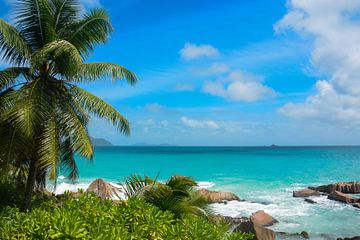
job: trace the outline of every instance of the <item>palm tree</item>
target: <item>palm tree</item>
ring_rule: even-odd
[[[66,171],[69,178],[75,180],[78,174],[74,155],[78,154],[90,160],[93,156],[93,147],[88,133],[87,126],[91,115],[106,119],[122,133],[130,134],[129,122],[114,108],[103,100],[76,85],[80,83],[89,82],[108,77],[125,80],[130,84],[136,84],[137,76],[122,66],[113,63],[103,62],[84,63],[84,59],[93,51],[96,44],[105,43],[113,29],[106,11],[102,9],[94,9],[81,15],[78,0],[19,0],[16,5],[14,26],[0,18],[0,48],[2,59],[12,66],[0,71],[0,166],[3,171],[20,167],[25,169],[26,183],[24,209],[30,209],[33,190],[36,185],[44,186],[46,177],[56,180],[58,172],[62,169]]]
[[[124,194],[128,198],[135,198],[133,197],[141,198],[150,203],[158,207],[164,211],[168,210],[174,213],[177,218],[184,214],[190,214],[207,217],[211,212],[208,206],[209,202],[194,188],[198,185],[194,180],[188,177],[180,176],[173,176],[163,184],[146,176],[142,177],[139,175],[131,175],[130,177],[126,178],[122,186]]]

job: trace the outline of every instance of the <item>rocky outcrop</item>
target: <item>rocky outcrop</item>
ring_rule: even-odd
[[[280,232],[276,232],[276,235],[283,237],[291,238],[292,239],[294,237],[298,237],[302,238],[307,239],[310,237],[308,233],[305,231],[300,232],[302,233],[294,233]]]
[[[307,188],[303,189],[297,191],[293,191],[293,197],[305,197],[316,196],[320,196],[321,194],[321,192],[313,189]]]
[[[321,192],[330,193],[337,191],[344,193],[351,194],[355,194],[360,193],[360,182],[339,182],[332,184],[319,186],[317,187],[311,187],[311,189]]]
[[[239,231],[247,233],[253,233],[255,237],[254,236],[254,240],[275,240],[276,236],[275,232],[262,226],[255,223],[250,220],[250,221],[242,223],[233,231]]]
[[[254,223],[255,223],[264,227],[267,226],[271,226],[276,223],[278,223],[278,221],[268,214],[266,213],[262,210],[261,210],[254,213],[250,216],[250,220]]]
[[[92,182],[86,191],[87,192],[93,192],[99,197],[103,199],[109,199],[114,197],[117,196],[119,189],[106,182],[102,179],[96,179],[96,180]]]
[[[317,202],[312,199],[308,198],[307,198],[303,200],[308,203],[314,204]]]
[[[212,220],[217,224],[221,222],[222,221],[227,222],[225,223],[229,224],[229,229],[230,231],[234,231],[234,229],[242,223],[245,222],[249,221],[249,218],[245,217],[235,217],[223,216],[219,214],[215,216],[213,216]]]
[[[227,201],[234,201],[232,200],[240,201],[240,198],[236,195],[235,194],[230,192],[214,191],[209,190],[205,189],[199,189],[199,193],[206,199],[211,203],[223,203]]]
[[[351,204],[360,202],[360,199],[350,196],[352,195],[345,194],[341,192],[337,191],[333,191],[335,192],[331,192],[328,196],[328,200],[329,199],[342,202],[344,203]]]

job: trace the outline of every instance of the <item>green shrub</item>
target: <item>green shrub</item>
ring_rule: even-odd
[[[100,239],[122,239],[126,240],[149,239],[190,240],[205,239],[244,240],[251,239],[251,236],[242,233],[230,234],[225,223],[214,225],[204,218],[191,215],[185,215],[181,218],[175,218],[174,214],[168,211],[163,211],[156,207],[140,199],[132,199],[115,204],[110,200],[102,200],[96,197],[92,194],[84,194],[78,199],[74,199],[66,196],[60,202],[53,198],[35,205],[32,211],[25,213],[16,208],[9,207],[5,207],[0,210],[0,239]]]

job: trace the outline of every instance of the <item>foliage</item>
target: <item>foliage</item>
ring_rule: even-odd
[[[208,206],[208,201],[194,188],[198,185],[193,179],[183,176],[173,176],[163,184],[146,176],[142,177],[139,175],[132,175],[126,179],[122,185],[126,198],[141,198],[165,211],[167,210],[173,212],[177,218],[184,214],[192,214],[200,216],[206,216],[211,212]]]
[[[0,71],[0,174],[4,174],[23,183],[27,182],[26,199],[31,199],[31,194],[35,184],[44,188],[46,177],[56,181],[59,170],[62,169],[67,175],[69,179],[75,180],[78,174],[77,167],[73,155],[78,154],[90,160],[93,156],[93,149],[87,126],[91,115],[106,119],[117,128],[120,133],[129,134],[130,130],[129,122],[116,109],[100,98],[76,86],[77,83],[93,81],[109,77],[113,80],[125,80],[132,85],[136,83],[137,79],[136,75],[124,67],[114,63],[103,62],[85,63],[85,59],[93,50],[96,44],[105,43],[113,29],[105,9],[94,9],[83,14],[78,0],[18,0],[16,6],[14,14],[14,26],[0,18],[0,45],[1,57],[10,67]]]
[[[24,213],[15,208],[6,207],[0,211],[0,239],[105,239],[122,239],[126,240],[147,239],[165,239],[174,240],[207,239],[212,240],[216,239],[231,240],[245,240],[252,239],[249,234],[239,233],[229,233],[226,224],[223,222],[217,225],[211,224],[207,219],[191,215],[187,215],[180,219],[175,217],[174,214],[168,211],[163,211],[139,198],[134,198],[114,204],[111,200],[102,200],[96,197],[92,194],[82,194],[79,199],[73,199],[69,194],[65,194],[64,198],[60,201],[55,198],[51,198],[38,204],[36,200],[32,211]]]

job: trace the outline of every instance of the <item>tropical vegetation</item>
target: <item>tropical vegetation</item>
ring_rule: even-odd
[[[164,183],[157,182],[156,180],[153,180],[147,176],[143,177],[135,174],[125,179],[124,183],[122,184],[124,193],[127,198],[139,198],[143,199],[147,202],[152,204],[165,211],[171,211],[177,218],[184,214],[191,214],[206,217],[211,213],[209,206],[209,202],[196,190],[197,182],[189,177],[181,176],[173,176]]]
[[[72,198],[70,194],[66,194],[62,199],[51,198],[47,199],[35,199],[32,211],[26,213],[22,212],[17,208],[6,207],[0,210],[0,239],[89,239],[125,239],[123,240],[150,239],[188,240],[192,239],[213,240],[248,240],[252,239],[252,234],[236,233],[229,233],[226,223],[213,224],[205,218],[193,215],[185,215],[181,218],[177,218],[171,211],[163,211],[157,207],[139,198],[134,198],[114,204],[111,200],[102,200],[92,194],[83,194],[77,199]]]
[[[14,13],[13,25],[0,18],[0,50],[2,59],[10,66],[0,72],[0,174],[2,182],[6,181],[15,182],[19,185],[26,185],[24,209],[29,209],[34,188],[44,188],[47,179],[56,180],[60,170],[73,180],[77,178],[78,172],[74,156],[79,155],[87,159],[91,160],[93,156],[93,149],[87,126],[91,116],[96,116],[107,120],[115,126],[121,133],[129,134],[130,128],[128,121],[114,108],[103,100],[78,86],[79,83],[90,82],[107,77],[126,80],[130,84],[135,84],[137,80],[136,74],[117,64],[106,62],[84,62],[97,44],[105,43],[113,29],[105,9],[95,9],[82,13],[78,0],[18,0]]]

